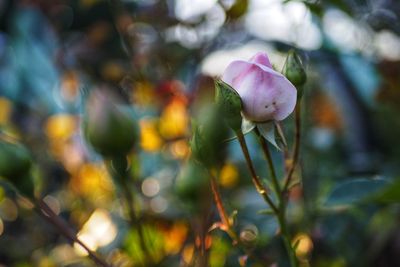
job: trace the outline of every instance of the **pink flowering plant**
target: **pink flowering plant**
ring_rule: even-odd
[[[300,134],[300,100],[301,94],[297,94],[305,82],[305,73],[299,57],[294,51],[290,51],[284,67],[285,75],[274,70],[267,55],[261,52],[256,54],[249,61],[239,60],[233,61],[225,70],[221,79],[216,80],[216,104],[219,110],[216,116],[222,117],[228,126],[233,130],[240,145],[250,173],[251,178],[256,190],[268,206],[268,212],[276,217],[279,227],[278,231],[284,243],[291,266],[300,266],[295,252],[297,244],[292,243],[293,238],[288,227],[287,208],[289,200],[288,196],[293,186],[292,177],[298,161]],[[257,235],[255,231],[242,232],[238,236],[235,231],[234,225],[225,208],[215,178],[210,171],[212,191],[221,222],[217,224],[219,228],[227,232],[235,244],[241,245],[245,247],[248,242],[248,236],[253,237]],[[249,151],[244,135],[254,130],[265,157],[271,180],[269,187],[258,175]],[[206,162],[203,152],[207,148],[208,154],[214,154],[222,148],[211,145],[203,133],[207,131],[204,124],[202,127],[195,126],[192,142],[192,151],[194,156],[208,168],[217,169],[218,165],[211,165]],[[277,176],[276,167],[273,162],[267,140],[278,149],[282,149],[287,161],[292,163],[285,167],[285,176],[281,178]],[[295,112],[295,134],[292,151],[287,147],[283,131],[279,123]],[[281,143],[285,145],[281,147],[276,144]],[[277,143],[276,139],[282,141]],[[202,138],[203,142],[198,142]]]

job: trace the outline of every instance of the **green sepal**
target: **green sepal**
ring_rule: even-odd
[[[224,119],[228,125],[232,130],[237,131],[241,129],[242,121],[242,117],[241,113],[243,108],[241,99],[239,95],[230,85],[219,79],[215,81],[215,90],[216,94],[215,97],[215,101],[218,107],[219,108]]]

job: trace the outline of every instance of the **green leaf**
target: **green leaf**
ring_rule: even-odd
[[[400,203],[400,179],[397,179],[396,181],[387,185],[378,192],[373,196],[370,199],[379,203],[390,204],[396,203]]]
[[[388,182],[384,179],[369,179],[361,178],[344,182],[338,185],[334,188],[325,202],[325,206],[330,208],[335,207],[346,207],[355,204],[359,203],[364,200],[365,200],[373,194],[381,190]]]

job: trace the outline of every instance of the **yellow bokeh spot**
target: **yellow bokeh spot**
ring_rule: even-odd
[[[11,115],[12,109],[12,103],[8,99],[1,97],[0,98],[0,125],[8,123],[9,119]]]
[[[166,254],[176,254],[180,251],[183,244],[186,239],[188,231],[188,228],[186,224],[182,222],[177,222],[175,223],[174,223],[171,229],[165,233],[165,239],[169,241],[164,243],[164,247]]]
[[[172,139],[184,136],[187,133],[189,118],[185,102],[179,99],[175,99],[170,102],[165,108],[160,118],[160,132],[163,137],[167,139]]]
[[[180,140],[172,143],[171,143],[170,147],[170,151],[174,158],[179,159],[184,159],[188,155],[190,150],[188,144],[185,140]]]
[[[154,101],[156,98],[154,94],[154,89],[151,83],[143,81],[144,82],[136,82],[133,87],[132,92],[133,98],[133,102],[136,104],[145,106],[150,104],[154,104]]]
[[[75,117],[71,115],[65,114],[59,114],[49,117],[48,119],[45,126],[45,131],[47,136],[51,139],[62,139],[64,140],[68,138],[75,133],[75,132],[77,128],[77,122]]]
[[[104,165],[91,163],[86,163],[81,166],[78,171],[77,174],[72,176],[70,181],[70,185],[75,192],[89,197],[95,198],[99,196],[99,195],[103,196],[110,195],[113,190],[113,186],[112,182]]]
[[[185,263],[188,264],[190,263],[193,257],[194,253],[194,245],[192,244],[190,244],[185,246],[182,252],[182,258]]]
[[[293,238],[292,245],[298,244],[296,248],[296,254],[299,259],[303,259],[307,257],[308,254],[312,251],[313,247],[313,243],[311,239],[308,235],[303,233],[299,233]]]
[[[231,163],[226,163],[221,170],[220,176],[219,178],[219,182],[221,185],[222,186],[227,187],[231,187],[235,186],[238,182],[238,178],[239,176],[238,171],[236,166]]]
[[[143,119],[139,122],[140,126],[141,136],[141,141],[140,143],[143,150],[150,152],[154,152],[160,150],[161,146],[163,145],[163,141],[160,136],[157,130],[157,124],[156,120],[152,119]]]

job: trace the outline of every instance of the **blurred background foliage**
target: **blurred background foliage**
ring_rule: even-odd
[[[304,183],[291,191],[289,217],[291,231],[300,242],[296,252],[303,266],[400,266],[400,210],[398,204],[400,200],[400,2],[393,0],[165,0],[0,0],[0,122],[2,135],[12,136],[26,145],[33,155],[36,192],[58,214],[77,230],[81,239],[117,266],[149,266],[139,245],[138,232],[127,223],[118,194],[102,160],[84,141],[81,126],[86,97],[90,91],[101,87],[111,91],[130,105],[140,127],[139,152],[131,155],[133,183],[146,241],[154,266],[189,266],[199,254],[199,245],[204,246],[210,266],[266,266],[284,257],[284,249],[275,235],[276,224],[270,216],[259,211],[266,207],[252,187],[237,141],[229,142],[229,156],[218,177],[225,203],[230,211],[236,210],[236,228],[249,238],[249,248],[258,260],[246,260],[242,251],[232,245],[228,236],[220,230],[207,231],[219,219],[212,205],[207,180],[188,160],[191,116],[214,97],[213,77],[220,75],[231,60],[249,58],[257,51],[267,52],[277,70],[281,70],[287,50],[296,46],[304,59],[309,77],[305,90],[301,168],[295,173]],[[5,266],[93,266],[79,247],[69,245],[53,228],[32,212],[32,208],[17,196],[5,182],[1,182],[0,193],[0,265]],[[253,136],[249,135],[252,155],[261,174],[266,177],[267,169]],[[284,125],[289,137],[294,130],[291,117]],[[275,163],[283,165],[281,154],[273,151]],[[180,179],[182,175],[190,176],[189,180]],[[288,264],[284,259],[278,266]]]

